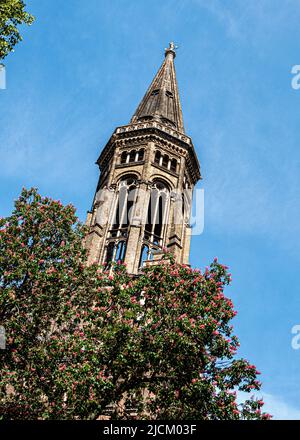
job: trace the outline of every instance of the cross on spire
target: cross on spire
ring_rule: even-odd
[[[177,50],[179,46],[177,44],[176,46],[173,41],[169,43],[169,48],[165,48],[165,55],[166,57],[168,53],[171,53],[174,57],[175,59],[176,54],[176,50]]]

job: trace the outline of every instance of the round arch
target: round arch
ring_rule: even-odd
[[[151,182],[153,182],[154,183],[158,181],[163,183],[169,191],[173,190],[175,187],[171,180],[164,176],[158,175],[160,174],[156,174],[151,176]]]
[[[140,173],[136,172],[129,172],[128,170],[122,173],[117,176],[116,183],[120,183],[120,181],[130,178],[136,179],[140,179]]]

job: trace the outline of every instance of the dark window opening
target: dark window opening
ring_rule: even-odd
[[[176,172],[177,168],[177,161],[176,159],[172,159],[171,162],[171,168],[170,166],[171,171]]]
[[[155,156],[154,162],[158,164],[159,164],[161,156],[161,155],[160,151],[156,151]]]
[[[162,166],[167,168],[168,164],[169,158],[166,154],[165,156],[164,154],[162,162]]]
[[[110,242],[107,246],[106,254],[106,258],[105,262],[107,267],[109,267],[111,262],[116,262],[121,261],[119,262],[124,262],[126,250],[126,241],[123,240],[119,242]]]
[[[124,151],[121,156],[121,164],[122,164],[126,163],[127,157],[127,153],[128,152]]]
[[[138,155],[138,161],[142,161],[144,158],[144,149],[140,149],[142,150],[139,150]]]
[[[106,260],[106,264],[110,263],[111,261],[112,263],[114,251],[114,243],[109,243],[107,247]]]
[[[130,150],[130,154],[129,158],[130,156],[129,160],[130,162],[134,162],[135,160],[136,154],[136,150],[132,150],[131,152]]]

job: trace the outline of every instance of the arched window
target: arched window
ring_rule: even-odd
[[[118,199],[117,203],[116,212],[116,220],[115,225],[117,225],[117,229],[127,228],[131,220],[132,212],[134,204],[136,197],[136,182],[134,178],[128,177],[121,181],[119,185]]]
[[[123,153],[122,151],[121,158],[121,164],[125,164],[126,162],[127,157],[127,153],[125,150]]]
[[[161,152],[157,150],[155,153],[155,157],[154,162],[158,164],[160,163],[161,153]]]
[[[140,259],[139,263],[139,267],[142,267],[144,262],[148,260],[151,260],[153,256],[149,247],[147,244],[144,244],[142,247]]]
[[[116,247],[116,255],[115,260],[118,261],[123,262],[125,257],[126,247],[126,241],[123,240],[119,242]]]
[[[156,150],[154,159],[154,163],[155,163],[168,170],[170,170],[173,172],[177,172],[177,159],[173,158],[174,159],[170,158],[167,154],[162,155],[162,153],[158,150]]]
[[[106,251],[106,258],[105,260],[107,266],[110,262],[114,261],[115,242],[110,242],[107,246]]]
[[[164,193],[160,194],[158,199],[156,216],[155,221],[154,234],[153,239],[153,243],[159,245],[162,233],[163,224],[164,218],[163,219],[165,208],[164,204],[165,206]]]
[[[177,161],[176,159],[172,159],[171,162],[171,168],[170,166],[171,171],[176,172],[177,168]]]
[[[162,166],[166,168],[168,167],[169,158],[168,155],[164,155],[163,158],[162,162]]]
[[[112,262],[124,262],[126,250],[126,244],[127,244],[125,240],[122,240],[118,242],[112,241],[109,242],[106,248],[106,257],[105,259],[106,267],[109,267]]]
[[[145,260],[152,259],[152,255],[155,250],[162,249],[164,242],[164,234],[169,201],[169,190],[164,182],[158,180],[153,183],[151,191],[149,203],[148,207],[147,220],[145,227],[144,237],[143,242],[144,242],[141,253],[140,262],[140,267]]]
[[[136,150],[132,150],[130,151],[130,155],[129,158],[130,156],[129,162],[134,162],[136,157]]]
[[[111,226],[109,231],[106,258],[106,263],[114,261],[124,261],[126,250],[128,232],[128,228],[133,214],[133,209],[136,198],[137,185],[136,183],[135,176],[126,176],[120,182],[118,188],[117,196],[115,202],[115,207],[112,220],[111,221]]]
[[[138,153],[138,161],[142,161],[144,158],[144,149],[140,149]]]

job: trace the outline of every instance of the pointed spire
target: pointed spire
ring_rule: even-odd
[[[184,133],[184,129],[181,105],[180,102],[174,62],[177,47],[171,41],[169,48],[165,49],[165,59],[133,116],[131,120],[131,123],[150,120],[152,119],[157,120],[168,126],[172,127],[180,132]]]

